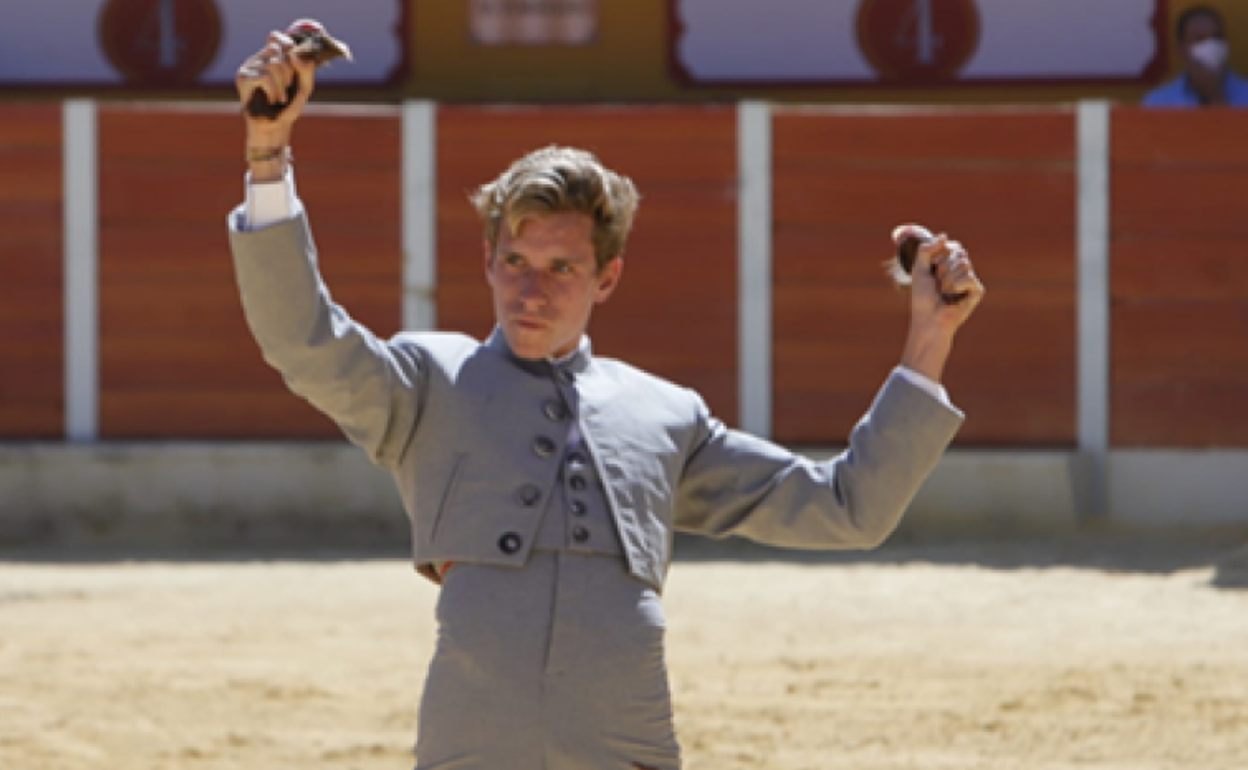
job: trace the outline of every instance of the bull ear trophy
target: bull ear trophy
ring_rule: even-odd
[[[895,245],[895,256],[885,263],[886,270],[897,287],[908,287],[912,282],[912,271],[919,247],[934,239],[934,235],[925,227],[915,224],[904,224],[893,229],[892,238]],[[966,297],[966,292],[954,294],[941,294],[945,304],[956,304]],[[936,273],[936,265],[932,264],[932,274]]]
[[[285,32],[296,43],[293,54],[307,61],[311,61],[319,67],[338,58],[343,58],[351,62],[352,56],[349,46],[345,42],[332,38],[321,23],[311,19],[299,19],[289,26]],[[247,114],[257,118],[275,119],[286,107],[286,103],[271,104],[263,90],[257,89],[252,94],[245,107]],[[299,88],[299,77],[296,73],[287,90],[288,101],[294,98]]]

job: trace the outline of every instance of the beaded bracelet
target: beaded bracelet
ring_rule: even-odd
[[[266,162],[284,160],[288,162],[293,161],[293,157],[288,146],[280,147],[254,147],[248,148],[246,157],[248,162],[252,163],[257,162]]]

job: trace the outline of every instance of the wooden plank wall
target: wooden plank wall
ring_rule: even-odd
[[[226,212],[241,202],[244,188],[243,129],[235,112],[102,105],[99,118],[100,168],[100,436],[105,439],[170,438],[303,438],[340,436],[334,425],[286,389],[279,376],[264,363],[245,325],[234,279],[226,231]],[[314,114],[298,127],[298,187],[313,217],[323,272],[337,300],[378,333],[387,336],[397,331],[401,321],[400,130],[397,110],[381,114]]]
[[[852,114],[806,109],[780,109],[774,119],[774,434],[789,443],[842,442],[901,353],[908,322],[908,296],[893,289],[879,267],[891,254],[890,232],[895,225],[913,220],[964,242],[991,294],[961,335],[945,380],[955,402],[971,415],[958,439],[961,445],[1071,446],[1076,441],[1075,302],[1075,122],[1071,111]]]
[[[1248,189],[1248,112],[1234,110],[1162,111],[1123,108],[1114,111],[1112,126],[1112,443],[1117,447],[1248,447],[1248,239],[1245,235]]]
[[[62,126],[60,105],[0,104],[0,439],[61,438],[64,434],[64,387],[63,366],[64,310],[62,182]]]
[[[594,152],[604,164],[632,178],[642,196],[634,233],[626,248],[624,277],[616,293],[595,312],[591,332],[596,354],[619,358],[699,391],[716,414],[731,422],[737,417],[737,245],[736,114],[733,108],[490,108],[442,107],[438,114],[438,325],[483,337],[493,325],[492,307],[483,272],[482,230],[466,196],[527,152],[551,144],[576,146]]]
[[[1075,443],[1075,124],[1072,110],[857,113],[779,107],[774,119],[775,437],[795,445],[840,443],[898,356],[906,330],[905,295],[894,292],[880,272],[894,224],[916,219],[968,243],[991,293],[979,316],[963,333],[946,379],[951,393],[969,415],[959,446],[1068,447]],[[290,393],[261,358],[243,323],[228,253],[224,216],[243,196],[242,130],[234,110],[114,104],[100,106],[100,432],[103,439],[334,438],[335,426]],[[438,326],[484,336],[493,322],[480,253],[480,229],[466,197],[522,153],[553,142],[583,146],[637,181],[643,199],[621,289],[594,317],[595,348],[694,388],[730,423],[737,421],[737,187],[735,110],[731,107],[441,107],[438,112]],[[1162,112],[1119,107],[1113,113],[1112,204],[1112,443],[1119,447],[1197,448],[1248,447],[1248,275],[1240,223],[1248,189],[1248,115],[1232,111]],[[0,440],[63,436],[63,272],[60,106],[9,104],[0,112]],[[300,126],[296,142],[300,191],[312,214],[324,272],[338,301],[383,337],[400,329],[402,304],[401,129],[398,111],[321,109]]]

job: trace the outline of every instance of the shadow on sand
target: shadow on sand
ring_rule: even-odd
[[[818,551],[763,546],[740,538],[717,540],[682,533],[676,536],[675,557],[676,562],[777,563],[813,565],[900,564],[971,565],[997,570],[1068,568],[1124,573],[1159,574],[1214,568],[1211,585],[1231,589],[1248,589],[1248,547],[1242,538],[1233,534],[1175,537],[1088,533],[1053,535],[976,537],[964,534],[945,538],[912,535],[902,529],[876,550]],[[177,543],[169,546],[46,542],[0,544],[0,562],[56,564],[100,564],[136,562],[248,563],[281,561],[326,563],[368,560],[409,560],[409,542],[355,541],[345,546],[320,538],[305,542],[215,542],[211,544]]]
[[[769,547],[734,538],[720,541],[685,535],[677,536],[677,561],[700,562],[766,562],[815,565],[900,564],[970,565],[999,570],[1066,568],[1123,573],[1160,574],[1214,568],[1213,585],[1225,588],[1248,588],[1248,548],[1240,536],[1170,537],[1111,534],[1043,535],[1023,537],[967,537],[940,539],[910,537],[903,530],[877,549],[866,551],[809,551]]]

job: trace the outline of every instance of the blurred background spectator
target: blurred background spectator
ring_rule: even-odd
[[[1233,106],[1248,106],[1248,81],[1238,76],[1229,66],[1230,52],[1224,21],[1220,13],[1212,7],[1202,5],[1191,7],[1182,13],[1176,23],[1176,37],[1178,53],[1184,64],[1183,72],[1176,78],[1146,94],[1143,105],[1153,107],[1194,107],[1224,105]]]

